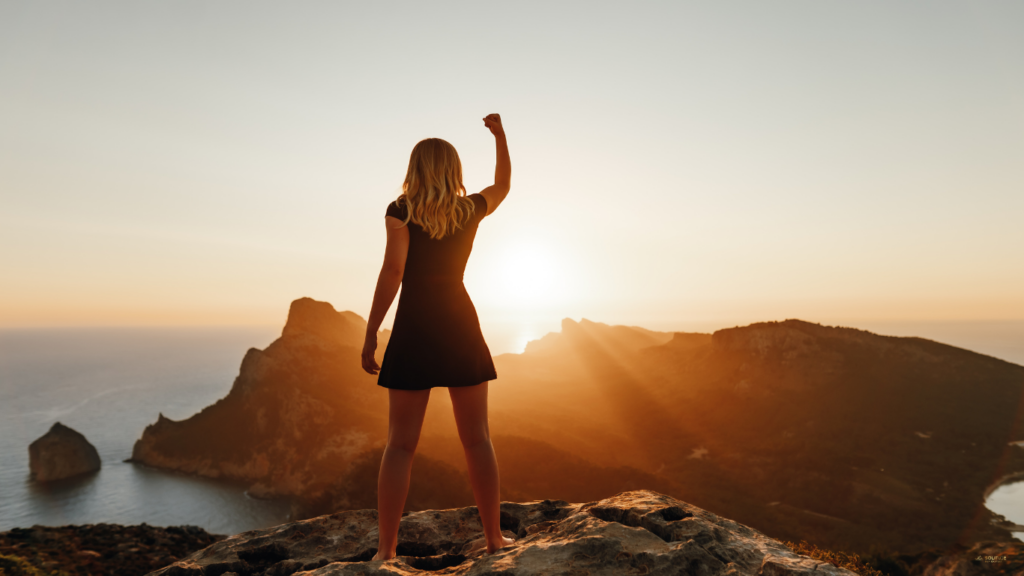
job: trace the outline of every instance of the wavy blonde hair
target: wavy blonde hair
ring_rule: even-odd
[[[400,207],[404,201],[408,210],[404,225],[411,221],[422,227],[432,239],[439,239],[453,233],[468,221],[475,211],[475,205],[466,195],[466,189],[463,184],[462,163],[455,148],[444,139],[428,138],[417,143],[411,154],[406,177],[402,187],[403,192],[397,200]]]

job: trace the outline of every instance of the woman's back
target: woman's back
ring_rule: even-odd
[[[463,277],[480,220],[487,214],[487,200],[480,193],[467,196],[474,209],[465,222],[448,234],[436,239],[431,238],[426,228],[408,220],[409,242],[401,284],[402,288],[392,331],[378,377],[378,385],[394,389],[412,390],[439,387],[473,386],[497,377],[492,358],[481,331],[475,307],[463,283]],[[408,214],[405,202],[400,199],[388,205],[386,215],[404,221]]]
[[[409,244],[403,278],[403,285],[413,285],[423,281],[461,281],[470,255],[479,223],[488,212],[487,202],[483,195],[477,193],[466,196],[474,204],[474,211],[466,222],[453,233],[439,239],[432,239],[426,230],[410,220],[408,224],[409,228]],[[388,205],[386,215],[404,221],[407,216],[406,202],[397,200]]]

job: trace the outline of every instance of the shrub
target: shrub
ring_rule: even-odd
[[[834,551],[818,547],[803,540],[798,544],[786,541],[781,542],[798,554],[810,557],[816,560],[829,562],[838,567],[852,571],[862,576],[885,576],[883,573],[865,564],[858,555]]]
[[[9,555],[0,555],[0,576],[47,576],[45,573],[32,565],[27,561],[17,556]]]

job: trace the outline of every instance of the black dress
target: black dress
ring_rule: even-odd
[[[487,201],[477,192],[468,196],[474,203],[475,211],[469,220],[454,233],[439,239],[431,239],[425,230],[409,220],[409,245],[398,305],[392,331],[378,375],[378,385],[389,389],[420,390],[436,387],[459,387],[476,385],[497,378],[492,358],[481,331],[476,310],[463,284],[463,275],[472,247],[479,222],[487,214]],[[386,214],[404,220],[407,207],[396,200],[388,206]]]

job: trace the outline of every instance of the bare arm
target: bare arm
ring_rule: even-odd
[[[510,190],[511,166],[506,138],[499,114],[491,114],[484,118],[484,122],[495,137],[496,147],[496,163],[494,184],[479,192],[487,200],[488,208],[488,215],[492,213],[505,198]]]
[[[363,370],[371,374],[377,374],[380,368],[374,357],[377,345],[377,332],[400,287],[403,278],[409,243],[409,232],[407,226],[401,226],[401,220],[386,215],[387,239],[384,261],[378,278],[370,314],[368,319],[362,359]]]

